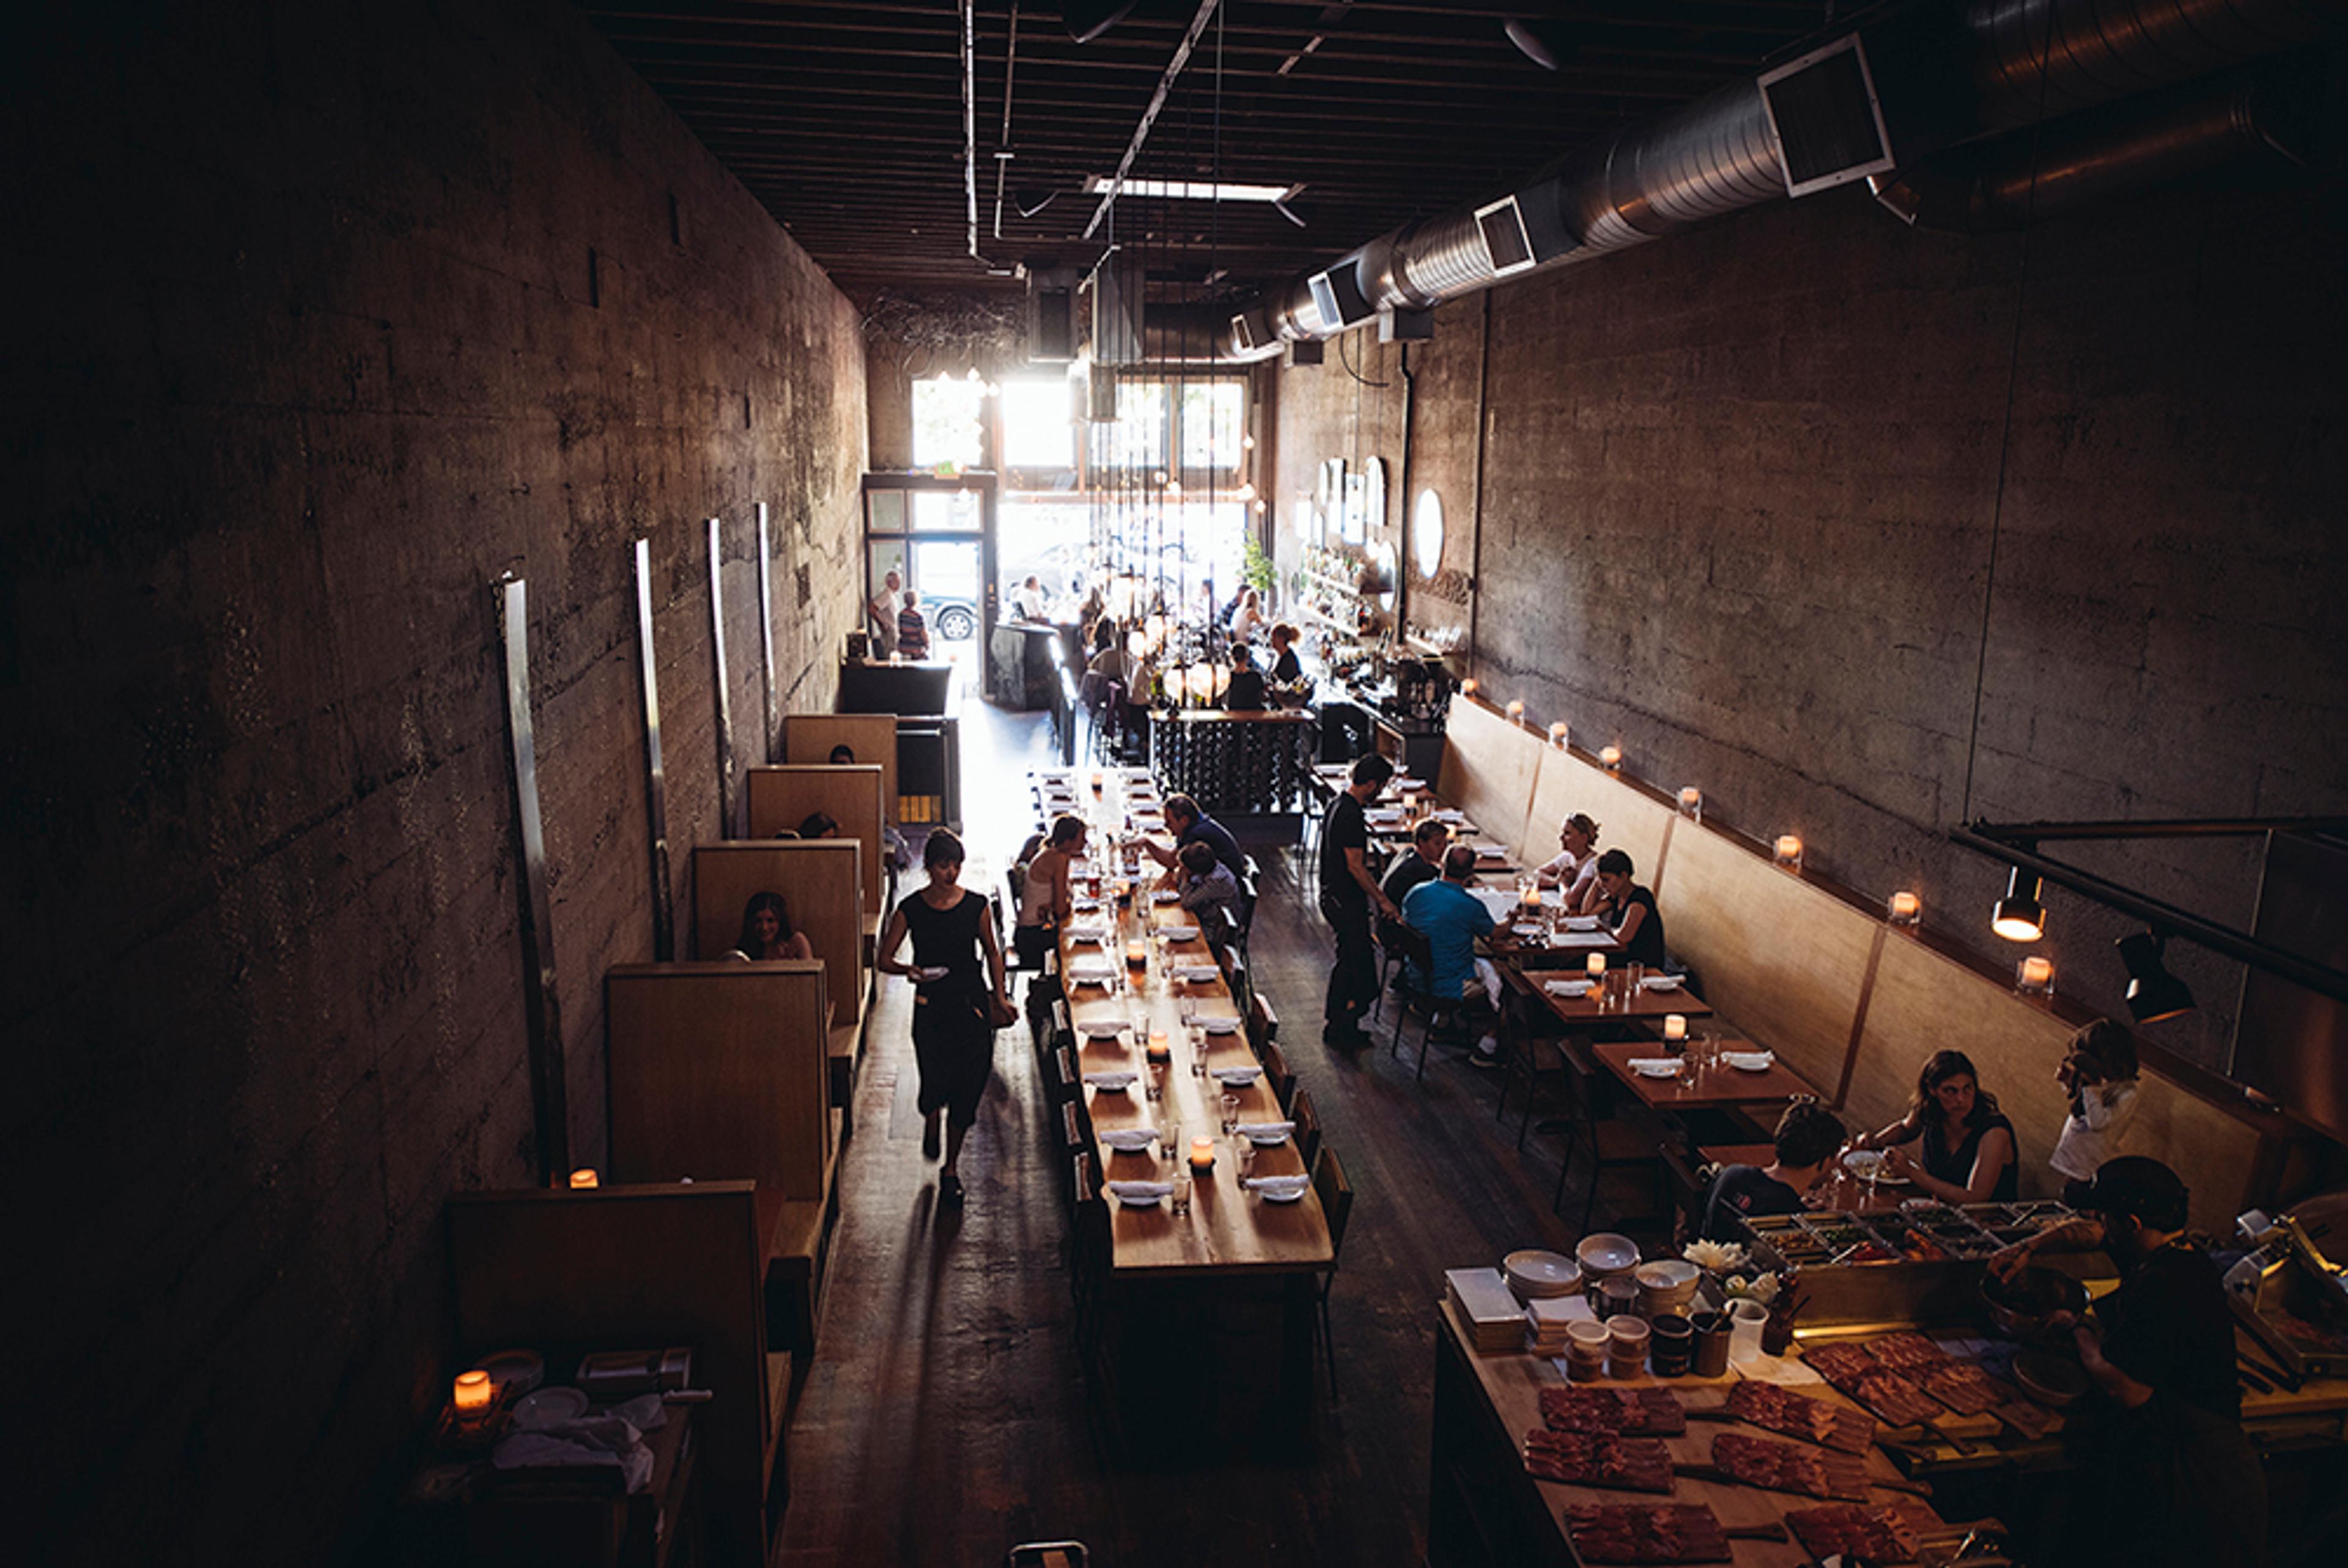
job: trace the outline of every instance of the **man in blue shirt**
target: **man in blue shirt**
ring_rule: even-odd
[[[1497,1037],[1493,1028],[1502,999],[1502,984],[1495,965],[1474,951],[1478,938],[1489,938],[1494,947],[1507,946],[1510,934],[1496,927],[1493,916],[1468,886],[1475,874],[1476,852],[1471,845],[1457,845],[1445,855],[1442,877],[1411,888],[1402,904],[1404,923],[1427,939],[1433,968],[1431,976],[1413,972],[1412,981],[1435,997],[1459,999],[1464,1016],[1483,1020],[1488,1026],[1468,1059],[1470,1066],[1490,1069],[1499,1066]]]
[[[1143,837],[1142,847],[1169,872],[1167,885],[1173,886],[1179,874],[1174,870],[1179,851],[1193,842],[1207,844],[1218,860],[1230,869],[1236,882],[1245,876],[1245,856],[1229,829],[1203,813],[1191,796],[1179,794],[1168,797],[1164,804],[1165,825],[1176,835],[1172,847],[1162,846],[1150,837]]]

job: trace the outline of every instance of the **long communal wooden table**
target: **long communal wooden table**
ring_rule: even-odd
[[[1725,1528],[1776,1524],[1791,1510],[1819,1505],[1818,1500],[1694,1476],[1677,1476],[1670,1497],[1537,1480],[1522,1468],[1523,1436],[1543,1426],[1539,1392],[1566,1382],[1552,1358],[1527,1354],[1478,1355],[1448,1301],[1439,1304],[1427,1562],[1440,1568],[1513,1568],[1519,1563],[1575,1564],[1564,1518],[1570,1504],[1707,1504]],[[1896,1508],[1930,1544],[1954,1541],[1958,1532],[1941,1522],[1881,1449],[1870,1446],[1864,1456],[1871,1505]],[[1734,1364],[1725,1377],[1657,1378],[1649,1374],[1589,1386],[1616,1389],[1666,1388],[1692,1412],[1722,1405],[1729,1386],[1745,1373]],[[1685,1434],[1663,1439],[1675,1463],[1709,1464],[1714,1434],[1735,1431],[1776,1441],[1791,1440],[1737,1423],[1691,1421]],[[1729,1542],[1735,1568],[1807,1568],[1813,1561],[1796,1542],[1735,1538]],[[1801,1393],[1850,1409],[1852,1402],[1819,1380],[1800,1382]]]

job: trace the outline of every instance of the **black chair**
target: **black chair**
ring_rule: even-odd
[[[1354,1193],[1334,1148],[1323,1147],[1312,1165],[1313,1180],[1330,1234],[1332,1252],[1327,1268],[1319,1276],[1317,1296],[1321,1334],[1329,1369],[1332,1400],[1337,1398],[1337,1381],[1329,1306]]]
[[[1571,1075],[1572,1068],[1562,1035],[1544,1035],[1522,1016],[1523,999],[1510,993],[1500,1011],[1498,1036],[1504,1073],[1500,1095],[1496,1105],[1496,1121],[1502,1119],[1515,1083],[1521,1078],[1526,1087],[1525,1104],[1516,1142],[1521,1154],[1526,1136],[1531,1125],[1541,1083],[1548,1079]],[[1540,1053],[1546,1048],[1556,1060],[1556,1065],[1545,1070],[1540,1063]],[[1539,1016],[1550,1017],[1544,1007]]]
[[[1567,1141],[1552,1200],[1552,1213],[1560,1213],[1568,1180],[1578,1150],[1588,1150],[1592,1167],[1580,1228],[1586,1234],[1606,1172],[1651,1166],[1655,1183],[1656,1208],[1653,1216],[1668,1225],[1671,1203],[1662,1150],[1680,1135],[1644,1108],[1625,1104],[1620,1115],[1599,1117],[1595,1099],[1600,1068],[1567,1047],[1560,1050],[1570,1091],[1570,1112],[1564,1122]]]
[[[1418,986],[1412,974],[1431,974],[1433,966],[1431,946],[1426,935],[1399,925],[1391,933],[1405,959],[1395,985],[1399,1000],[1390,1048],[1398,1057],[1403,1023],[1414,1010],[1426,1017],[1415,1081],[1423,1078],[1428,1050],[1436,1034],[1447,1031],[1461,1005],[1460,998],[1444,999]]]

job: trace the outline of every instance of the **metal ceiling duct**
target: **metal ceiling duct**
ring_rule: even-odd
[[[1903,164],[1965,141],[2166,86],[2333,35],[2348,0],[1973,0],[1961,7],[1909,6],[1839,36],[1859,39],[1879,71],[1885,115],[1898,126],[1891,149]],[[1537,250],[1536,265],[1555,265],[1624,250],[1724,214],[1787,197],[1785,151],[1757,77],[1728,85],[1665,117],[1629,126],[1553,163],[1511,194],[1528,232],[1550,236]],[[1491,284],[1500,274],[1477,219],[1481,202],[1419,220],[1379,237],[1324,269],[1272,290],[1218,334],[1220,349],[1237,358],[1264,358],[1286,340],[1328,337],[1368,318],[1328,307],[1331,276],[1348,270],[1373,310],[1426,307]]]

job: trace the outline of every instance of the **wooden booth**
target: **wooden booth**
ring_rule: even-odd
[[[868,941],[876,938],[887,907],[887,864],[884,852],[884,769],[880,764],[843,765],[785,764],[752,767],[746,774],[747,834],[751,839],[768,839],[782,832],[796,833],[802,822],[815,812],[827,813],[838,822],[838,837],[853,841],[862,847],[863,928]]]
[[[863,901],[863,847],[859,841],[844,838],[814,841],[766,839],[723,842],[697,846],[693,853],[696,958],[717,959],[736,943],[743,908],[756,894],[771,890],[785,897],[794,927],[808,936],[817,959],[826,966],[828,1080],[833,1106],[846,1113],[852,1102],[852,1085],[873,985]]]
[[[785,716],[785,764],[829,765],[833,750],[843,743],[851,749],[858,765],[879,765],[882,770],[882,790],[885,814],[891,823],[901,818],[897,717],[884,713],[798,713]]]
[[[705,1181],[688,1185],[605,1186],[591,1190],[523,1189],[457,1194],[447,1206],[456,1364],[462,1367],[499,1350],[525,1347],[544,1355],[550,1381],[569,1382],[585,1353],[686,1348],[693,1352],[692,1383],[713,1396],[692,1418],[716,1561],[749,1567],[764,1561],[770,1522],[780,1517],[782,1431],[793,1357],[769,1348],[766,1328],[760,1195],[749,1182]]]
[[[845,1114],[830,1103],[823,965],[801,961],[749,964],[734,962],[620,966],[606,976],[611,1174],[619,1181],[749,1180],[757,1184],[772,1338],[790,1349],[811,1350],[829,1235],[837,1216],[835,1184]]]

